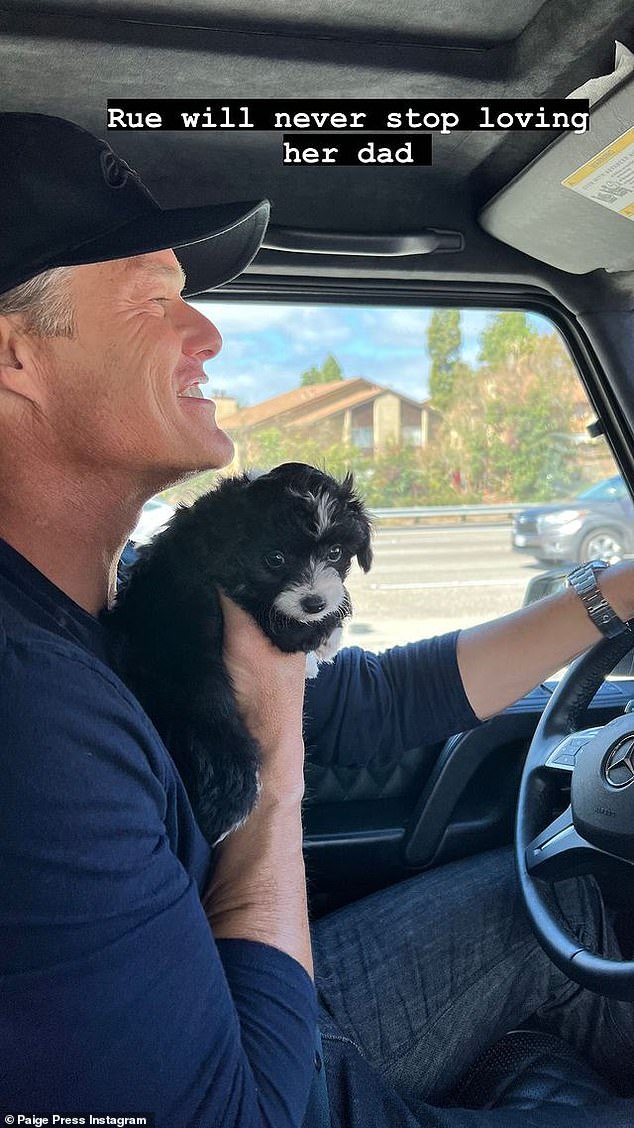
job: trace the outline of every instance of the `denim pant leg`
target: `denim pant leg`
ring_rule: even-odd
[[[312,926],[315,979],[321,1005],[344,1036],[356,1043],[375,1070],[394,1088],[412,1112],[422,1111],[426,1102],[438,1105],[484,1048],[540,1011],[538,1026],[562,1035],[596,1066],[604,1070],[616,1054],[621,1061],[625,1041],[629,1054],[634,1047],[634,1023],[631,1004],[613,1005],[573,984],[554,966],[535,941],[519,894],[511,851],[504,849],[454,863],[412,878],[325,917]],[[571,926],[594,951],[616,952],[616,944],[605,916],[601,899],[593,882],[573,880],[558,884],[557,893]]]

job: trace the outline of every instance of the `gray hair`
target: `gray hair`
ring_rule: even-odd
[[[69,285],[72,274],[73,267],[57,267],[45,271],[10,290],[0,295],[0,316],[19,315],[23,320],[27,332],[40,337],[73,337],[75,332],[74,311],[69,291]]]

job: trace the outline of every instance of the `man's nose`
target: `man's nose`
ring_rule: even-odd
[[[223,340],[218,328],[205,315],[187,305],[188,317],[188,331],[184,351],[189,354],[198,356],[205,360],[215,356],[221,351]]]

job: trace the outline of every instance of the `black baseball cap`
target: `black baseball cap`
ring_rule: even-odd
[[[0,151],[4,155],[0,181],[0,295],[49,268],[99,262],[211,241],[210,253],[197,258],[183,294],[187,296],[222,285],[240,274],[255,257],[264,236],[270,213],[269,200],[166,209],[161,208],[135,171],[103,141],[71,121],[41,113],[0,113]]]

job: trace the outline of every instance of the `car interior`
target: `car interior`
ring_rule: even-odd
[[[549,319],[565,342],[594,415],[594,435],[601,433],[630,492],[634,487],[634,212],[605,182],[600,200],[563,183],[617,141],[631,188],[634,176],[634,8],[628,0],[526,0],[525,4],[405,1],[396,8],[364,0],[286,5],[267,0],[0,0],[1,109],[59,114],[104,137],[141,176],[163,207],[271,199],[271,222],[263,247],[241,277],[197,301],[213,300],[215,309],[250,304],[526,311]],[[632,647],[621,639],[600,645],[558,681],[547,682],[478,728],[430,746],[424,737],[399,760],[360,753],[352,763],[322,763],[309,747],[306,771],[305,849],[313,918],[441,864],[514,844],[523,892],[536,933],[553,960],[590,989],[634,999],[634,840],[627,786],[616,794],[618,833],[608,834],[591,818],[583,823],[591,849],[569,811],[578,748],[592,742],[592,764],[599,763],[613,733],[634,735]],[[564,99],[573,94],[590,99],[590,130],[510,129],[433,132],[431,165],[343,166],[282,163],[282,139],[276,131],[126,129],[105,133],[108,99],[239,99],[364,106],[373,100]],[[580,950],[554,915],[546,890],[550,882],[588,869],[596,874],[607,899],[615,908],[624,961],[617,967]],[[554,1070],[533,1086],[534,1105],[562,1092],[579,1101],[579,1074],[549,1047]],[[195,287],[213,254],[213,239],[178,254]],[[512,1063],[517,1079],[532,1076],[534,1051]],[[477,1099],[481,1108],[499,1106],[485,1087]]]

